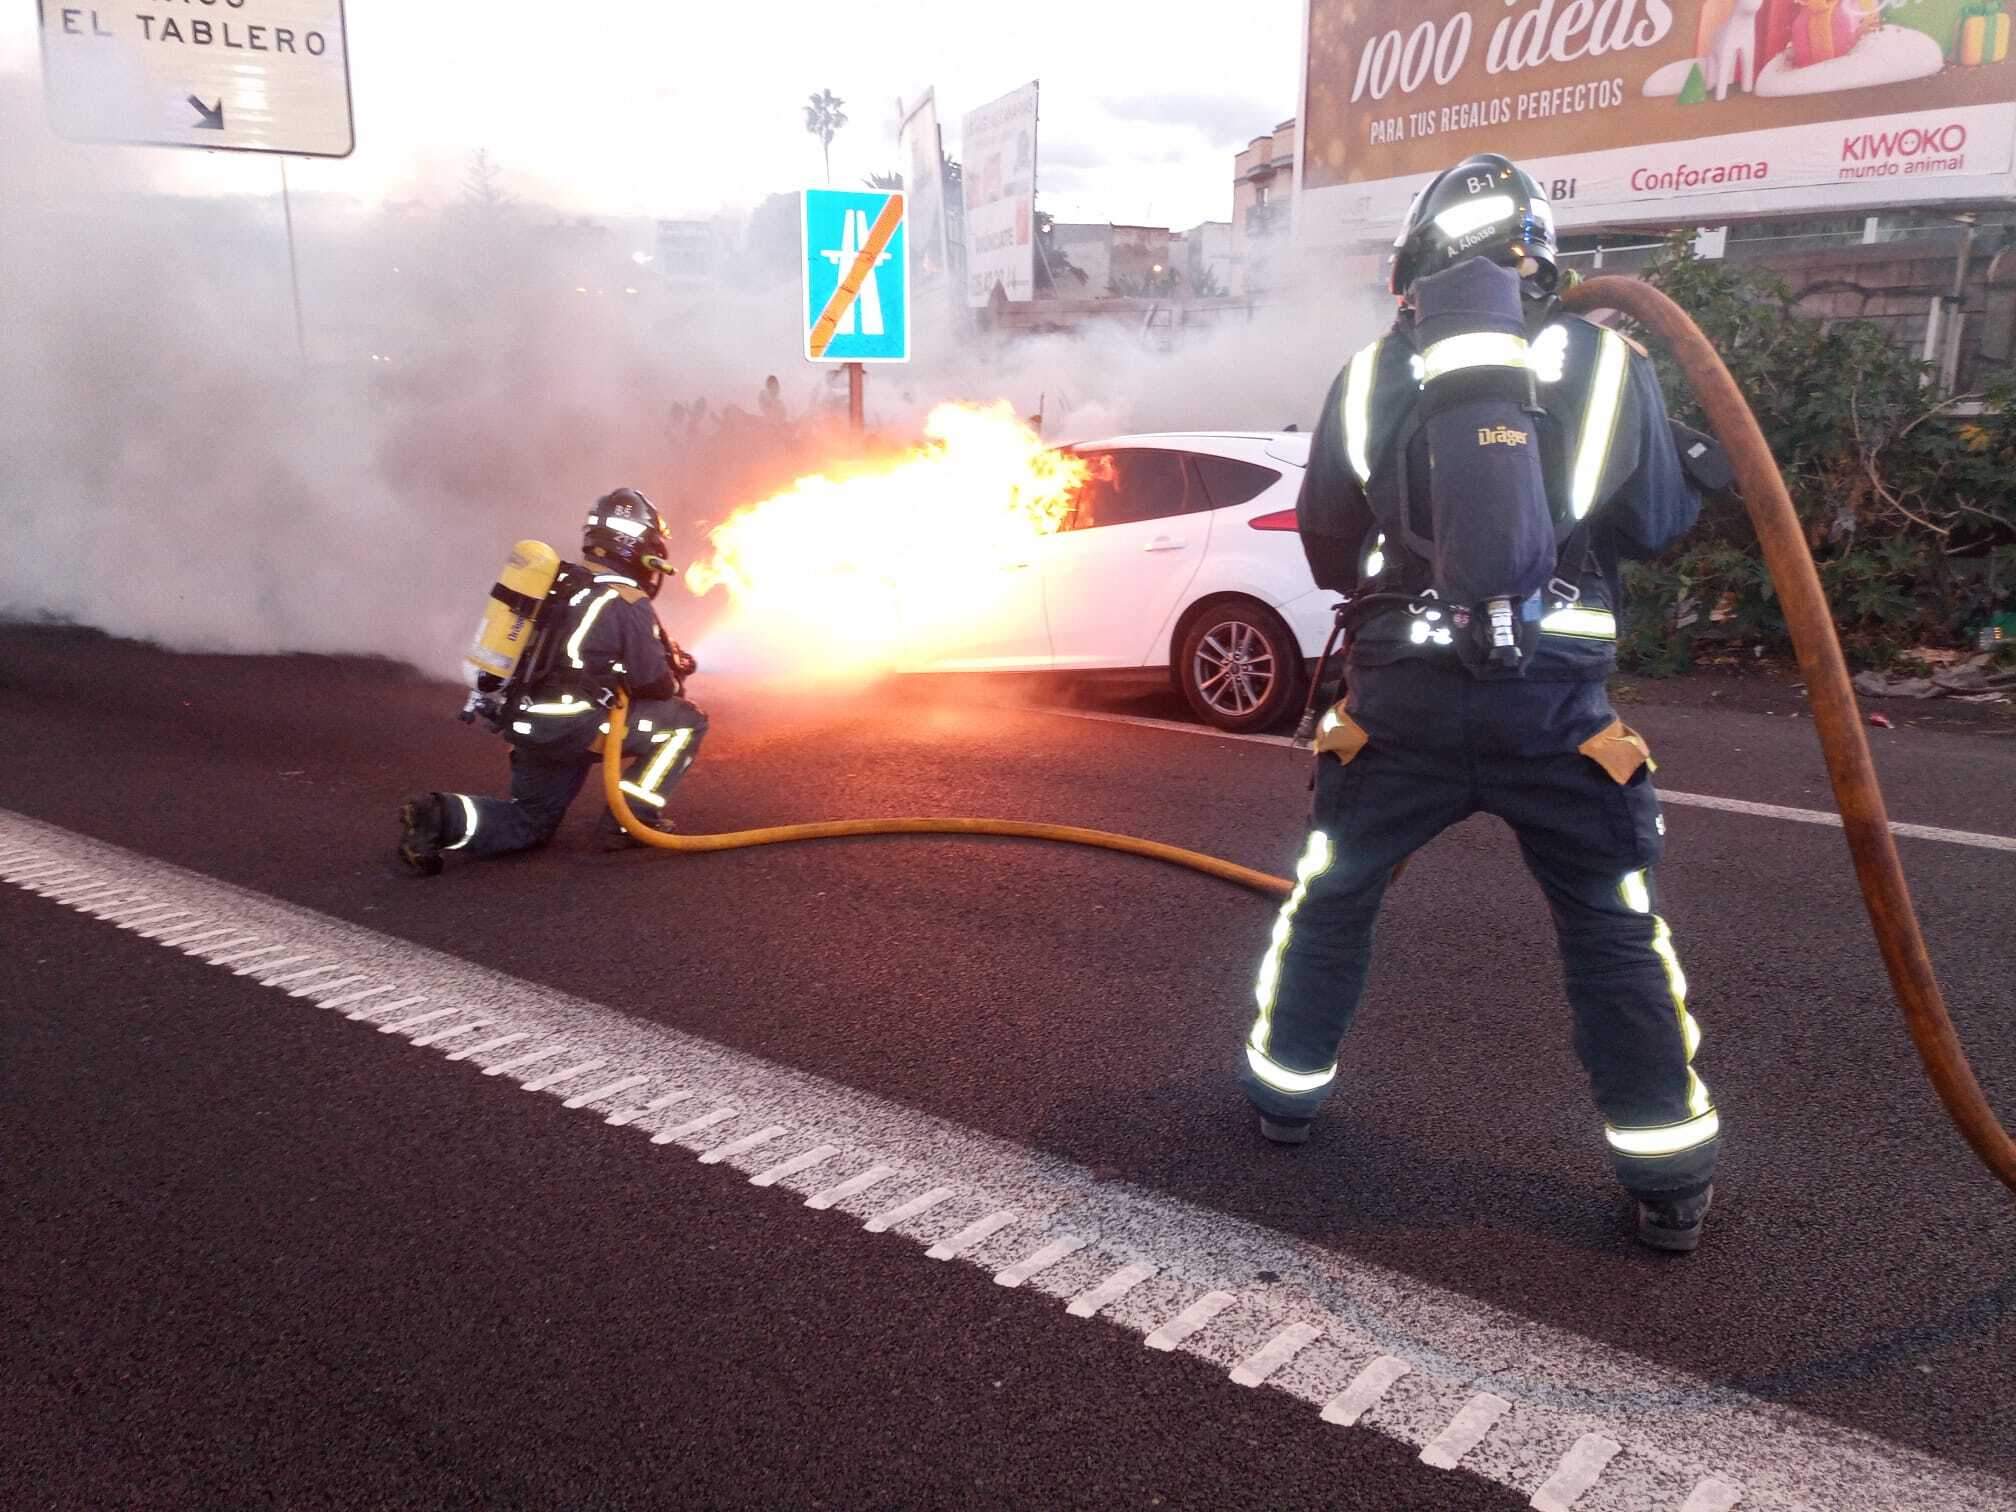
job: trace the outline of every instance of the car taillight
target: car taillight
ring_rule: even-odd
[[[1295,509],[1290,508],[1253,517],[1248,521],[1249,527],[1258,530],[1294,531],[1297,527]]]

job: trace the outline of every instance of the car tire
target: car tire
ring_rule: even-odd
[[[1281,724],[1298,711],[1307,681],[1300,650],[1285,622],[1269,608],[1253,600],[1236,599],[1214,603],[1192,616],[1180,643],[1174,678],[1187,703],[1201,721],[1231,732],[1255,732]]]

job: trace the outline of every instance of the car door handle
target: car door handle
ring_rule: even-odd
[[[1184,549],[1186,543],[1183,538],[1175,538],[1164,535],[1154,537],[1145,544],[1144,550],[1150,552],[1168,551]]]

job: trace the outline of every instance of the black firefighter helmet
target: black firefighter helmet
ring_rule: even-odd
[[[1517,271],[1532,291],[1542,295],[1553,293],[1557,280],[1555,228],[1552,213],[1541,188],[1527,173],[1502,155],[1488,153],[1473,155],[1436,176],[1417,195],[1394,242],[1389,287],[1402,300],[1416,281],[1476,255]]]
[[[670,551],[666,523],[653,504],[638,490],[624,486],[598,499],[587,519],[583,536],[583,551],[590,564],[611,567],[635,578],[642,590],[655,598],[664,573],[671,570],[667,557]]]

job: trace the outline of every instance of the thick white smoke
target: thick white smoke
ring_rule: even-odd
[[[643,487],[687,533],[679,549],[698,556],[706,526],[846,448],[832,408],[845,394],[800,358],[794,273],[746,262],[714,282],[681,284],[630,262],[628,241],[524,204],[500,212],[469,203],[371,208],[297,197],[294,209],[310,355],[297,352],[278,198],[197,199],[156,192],[136,178],[135,155],[51,143],[28,85],[0,79],[6,234],[0,238],[0,617],[70,621],[187,650],[373,652],[452,676],[485,590],[513,539],[537,535],[571,551],[587,503],[618,484]],[[938,401],[1006,399],[1027,414],[1043,399],[1052,440],[1148,429],[1307,427],[1338,363],[1380,318],[1371,290],[1350,289],[1328,307],[1265,309],[1159,353],[1126,328],[1081,337],[987,338],[924,311],[912,366],[870,371],[869,422],[889,440],[909,441]],[[710,608],[669,589],[660,607],[675,634],[697,633]],[[759,387],[776,373],[790,425],[757,418]],[[696,427],[673,410],[704,398],[709,416]]]

